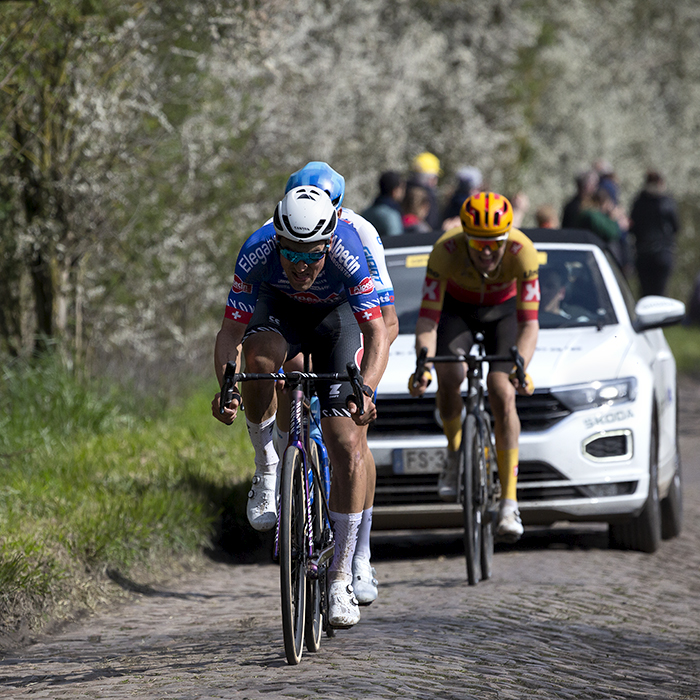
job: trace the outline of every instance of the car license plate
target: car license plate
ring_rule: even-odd
[[[398,449],[393,451],[393,472],[396,474],[418,474],[441,473],[446,457],[444,448],[430,449],[414,449]]]

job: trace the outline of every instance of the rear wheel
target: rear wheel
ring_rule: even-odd
[[[636,517],[621,523],[611,523],[609,527],[610,544],[619,548],[651,553],[655,552],[658,548],[661,540],[661,511],[658,486],[658,418],[654,407],[652,417],[649,462],[649,482],[648,497],[640,514]]]
[[[284,644],[287,660],[290,665],[298,664],[302,656],[304,636],[306,592],[306,544],[304,535],[305,513],[305,494],[302,453],[296,448],[289,447],[285,452],[282,473],[280,510],[279,549],[282,620]]]
[[[482,514],[477,502],[479,491],[479,456],[482,452],[479,433],[475,418],[472,414],[467,414],[462,435],[461,466],[461,500],[463,508],[464,526],[464,544],[467,572],[468,585],[476,585],[481,577],[481,558]]]
[[[311,652],[317,652],[320,647],[322,632],[321,571],[316,578],[307,577],[306,586],[306,604],[305,641],[307,650]],[[322,526],[323,510],[319,479],[316,474],[320,474],[318,449],[314,440],[310,440],[309,457],[309,469],[313,476],[310,490],[311,502],[310,508],[311,512],[311,527],[315,550],[319,550],[322,545],[323,530]]]
[[[494,537],[497,505],[495,491],[496,454],[495,447],[491,438],[491,425],[487,415],[484,424],[484,440],[487,447],[483,462],[484,474],[485,495],[482,513],[481,560],[481,574],[482,580],[488,580],[492,574],[492,563],[494,551]]]

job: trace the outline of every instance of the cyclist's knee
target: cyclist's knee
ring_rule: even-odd
[[[487,384],[489,395],[489,401],[493,410],[505,413],[515,410],[515,402],[516,392],[514,387],[505,373],[501,372],[493,372],[488,375]]]
[[[257,373],[274,372],[279,369],[284,359],[286,347],[286,341],[280,336],[274,333],[261,334],[250,335],[243,345],[243,351],[245,358],[246,366],[246,370],[251,373]]]

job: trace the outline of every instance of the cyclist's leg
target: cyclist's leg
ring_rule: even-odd
[[[517,479],[519,456],[520,421],[517,413],[515,400],[516,392],[508,377],[513,363],[495,363],[491,366],[487,381],[489,400],[493,415],[499,477],[502,490],[497,531],[500,536],[518,540],[523,531],[517,504]],[[517,324],[515,312],[502,317],[485,328],[485,344],[487,353],[507,355],[517,337]]]
[[[369,605],[378,597],[378,584],[375,570],[370,564],[371,554],[370,541],[374,498],[376,481],[376,465],[372,454],[366,442],[367,427],[364,427],[364,459],[366,480],[365,495],[365,500],[357,539],[357,543],[352,563],[353,585],[357,599],[360,605]]]
[[[262,531],[272,529],[276,522],[278,483],[278,468],[279,458],[274,446],[274,426],[277,403],[274,388],[274,381],[242,382],[241,390],[244,402],[247,428],[255,453],[255,473],[247,504],[247,516],[253,528]],[[261,289],[254,312],[243,339],[243,352],[247,372],[262,373],[278,371],[288,352],[288,337],[293,337],[293,332],[283,323],[272,324],[269,318],[284,319],[289,317],[284,300],[277,294],[265,289]]]
[[[357,542],[357,537],[361,522],[366,490],[366,472],[362,445],[364,432],[349,416],[335,416],[322,418],[324,438],[333,468],[330,503],[330,512],[335,538],[335,553],[328,572],[329,583],[330,623],[334,626],[350,626],[359,621],[360,614],[357,601],[353,594],[352,581],[352,564]]]
[[[357,536],[367,495],[365,460],[366,430],[354,424],[345,403],[346,397],[352,393],[349,382],[321,383],[317,386],[321,410],[324,441],[328,450],[332,468],[330,503],[331,517],[335,539],[335,553],[328,572],[329,584],[329,620],[332,626],[347,627],[359,621],[359,609],[352,587],[352,561],[357,541]],[[342,304],[327,315],[309,340],[315,372],[345,372],[346,364],[355,359],[360,346],[360,332],[348,304]]]
[[[455,362],[434,364],[438,382],[436,402],[448,443],[446,463],[438,482],[438,493],[442,500],[456,502],[458,492],[457,485],[462,435],[462,422],[463,402],[460,389],[466,375],[465,365]],[[437,355],[451,355],[468,354],[473,343],[473,336],[465,320],[460,312],[461,308],[455,300],[447,296],[444,303],[437,334]]]
[[[378,596],[378,583],[375,570],[370,564],[371,554],[370,541],[374,498],[376,483],[376,465],[371,451],[367,443],[367,425],[363,428],[364,456],[366,479],[365,501],[362,513],[362,518],[358,533],[356,548],[352,563],[353,585],[356,597],[360,605],[370,605]],[[360,366],[362,349],[357,355],[356,362]]]
[[[251,382],[243,382],[241,389],[245,407],[246,425],[255,453],[255,473],[250,491],[248,495],[247,514],[251,526],[256,530],[265,531],[274,528],[277,513],[276,502],[279,458],[274,445],[274,434],[276,400],[273,383],[260,381],[253,387]],[[286,352],[287,344],[283,337],[276,333],[262,330],[249,335],[244,342],[243,347],[247,372],[267,372],[274,371],[280,366]]]

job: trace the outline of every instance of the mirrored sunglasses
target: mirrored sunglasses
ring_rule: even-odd
[[[491,251],[495,252],[505,245],[506,241],[505,239],[499,240],[491,240],[468,237],[468,243],[470,247],[480,252],[487,248]]]
[[[323,251],[313,252],[299,252],[278,246],[280,254],[293,264],[298,264],[299,262],[303,262],[307,265],[311,265],[320,261],[324,258],[329,248],[325,248]]]

